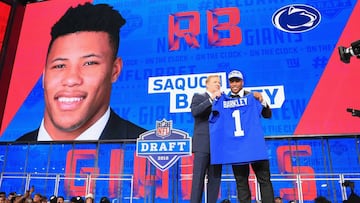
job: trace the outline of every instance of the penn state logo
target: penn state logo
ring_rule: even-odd
[[[139,135],[136,145],[136,155],[139,157],[145,157],[156,167],[162,171],[166,170],[175,164],[180,157],[185,156],[191,156],[191,139],[187,133],[183,131],[176,129],[172,129],[172,120],[168,121],[164,119],[160,121],[156,121],[156,129],[147,131]]]
[[[313,7],[307,5],[301,4],[294,4],[292,5],[285,6],[279,9],[273,14],[272,18],[272,22],[274,26],[280,30],[291,33],[299,33],[308,31],[315,28],[319,24],[321,20],[321,16],[319,11]]]

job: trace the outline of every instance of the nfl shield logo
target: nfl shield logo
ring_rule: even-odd
[[[146,157],[154,166],[162,171],[165,171],[176,163],[180,157],[187,156],[191,156],[191,139],[187,133],[178,129],[172,129],[172,120],[168,121],[164,119],[160,121],[156,121],[156,129],[150,130],[140,134],[137,140],[136,145],[136,156],[141,157]]]
[[[171,131],[172,125],[172,121],[170,120],[171,121],[167,121],[164,119],[160,121],[156,121],[156,134],[159,138],[160,137],[164,138],[169,136]]]

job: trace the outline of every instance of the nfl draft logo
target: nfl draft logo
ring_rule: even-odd
[[[140,157],[145,157],[156,167],[162,171],[164,171],[171,167],[180,157],[185,156],[191,156],[191,139],[187,133],[183,131],[176,129],[172,129],[172,120],[168,121],[164,119],[160,121],[156,121],[156,129],[145,132],[141,134],[137,140],[136,147],[136,155]]]

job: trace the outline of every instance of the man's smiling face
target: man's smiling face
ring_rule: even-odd
[[[45,127],[48,132],[52,132],[56,131],[55,135],[63,135],[68,134],[67,138],[70,140],[77,136],[97,121],[105,112],[109,105],[112,83],[116,81],[120,73],[122,66],[121,60],[113,57],[113,51],[111,47],[108,34],[104,32],[84,32],[70,33],[55,40],[50,49],[47,59],[43,81],[46,107],[45,110],[44,121]],[[53,137],[53,133],[49,133]]]

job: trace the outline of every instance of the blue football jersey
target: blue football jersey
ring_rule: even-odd
[[[267,149],[265,142],[264,135],[260,119],[261,119],[262,104],[251,94],[245,96],[240,98],[232,98],[224,94],[221,97],[213,102],[212,112],[209,118],[210,142],[211,164],[238,164],[249,163],[253,161],[268,159]]]

